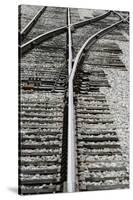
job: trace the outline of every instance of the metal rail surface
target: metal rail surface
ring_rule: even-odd
[[[115,23],[111,25],[106,28],[105,28],[102,30],[101,30],[89,38],[83,45],[77,54],[75,60],[73,67],[73,68],[70,75],[69,80],[71,82],[73,81],[76,70],[78,63],[79,62],[82,55],[83,51],[88,50],[88,49],[91,45],[97,41],[97,39],[98,39],[108,32],[112,30],[112,29],[116,27],[124,21],[123,19],[121,20],[120,21]]]
[[[79,65],[84,58],[86,53],[94,43],[108,33],[119,26],[122,23],[128,23],[128,17],[126,18],[114,11],[109,11],[96,17],[74,23],[71,23],[71,9],[67,8],[64,13],[67,18],[66,25],[60,27],[37,36],[19,47],[20,54],[21,56],[44,41],[64,33],[66,34],[59,44],[59,47],[58,46],[58,37],[52,48],[47,52],[46,48],[49,48],[49,43],[43,46],[43,59],[41,60],[41,64],[44,62],[47,67],[43,66],[39,71],[36,78],[32,77],[36,66],[36,64],[32,66],[24,66],[22,82],[27,83],[28,81],[32,84],[35,82],[35,86],[31,85],[34,95],[34,91],[40,92],[40,99],[38,98],[33,101],[29,101],[28,97],[22,97],[22,107],[24,111],[21,115],[24,129],[27,130],[34,126],[35,130],[23,135],[21,148],[24,150],[31,149],[33,150],[38,149],[42,150],[45,146],[45,140],[47,137],[41,129],[48,129],[50,133],[47,142],[45,151],[34,151],[33,156],[45,156],[47,153],[48,159],[44,163],[49,165],[50,162],[56,164],[57,150],[61,149],[66,155],[62,153],[58,164],[63,170],[57,170],[60,178],[50,180],[49,177],[45,177],[40,180],[33,180],[29,178],[29,181],[23,179],[20,185],[34,185],[39,184],[40,188],[33,189],[32,187],[27,189],[23,188],[21,192],[24,194],[56,192],[66,191],[68,192],[83,191],[80,187],[80,180],[84,186],[82,181],[86,181],[87,185],[89,181],[97,182],[103,178],[92,177],[90,173],[85,179],[79,178],[82,172],[78,172],[78,166],[80,169],[80,163],[77,167],[78,160],[81,154],[79,152],[81,147],[81,152],[86,148],[95,150],[101,147],[113,149],[115,146],[119,150],[119,144],[104,144],[104,142],[113,141],[117,142],[118,140],[117,136],[108,129],[108,134],[106,137],[106,130],[102,132],[102,137],[99,136],[101,132],[90,131],[88,135],[85,129],[85,137],[82,137],[83,131],[81,131],[81,137],[78,136],[78,128],[79,122],[81,130],[85,123],[88,125],[90,124],[107,123],[112,124],[112,119],[96,117],[96,114],[109,114],[109,106],[105,103],[106,101],[97,89],[101,85],[104,87],[109,85],[105,75],[101,69],[86,69],[82,71],[78,70]],[[95,30],[86,33],[91,35],[87,36],[83,44],[82,39],[76,35],[72,34],[75,29],[100,21],[102,19],[106,19],[111,13],[118,16],[119,20],[114,23],[109,18],[109,25],[107,20],[103,20],[105,23],[98,24],[98,28],[92,25]],[[20,33],[20,38],[22,41],[32,28],[46,8],[47,7],[43,7]],[[37,168],[33,169],[22,169],[20,174],[29,175],[39,174],[47,176],[49,171],[51,170],[51,174],[57,175],[56,169],[45,169],[45,166],[42,170]],[[90,79],[88,84],[87,80],[81,89],[85,93],[78,93],[75,88],[79,86],[76,80],[80,81],[80,77],[88,78],[89,73],[95,74],[99,75],[99,80],[94,81]],[[62,56],[61,61],[57,61],[57,67],[61,63],[62,67],[58,68],[58,73],[55,69],[55,65],[53,69],[49,63],[49,58],[51,58],[53,64],[56,57],[60,60],[60,56]],[[88,162],[88,171],[97,170],[97,167],[89,167],[89,164],[96,162],[85,158]],[[55,160],[51,161],[52,151],[48,152],[50,148],[55,148]],[[89,107],[82,107],[89,104],[86,102],[97,101],[97,98],[100,103],[95,106],[92,102]],[[79,46],[74,49],[73,42],[75,38],[79,43],[82,42]],[[87,186],[87,190],[93,190],[98,189],[97,185]],[[32,156],[28,151],[23,151],[22,156]],[[33,160],[23,160],[21,164],[29,164]],[[41,137],[36,135],[38,126],[39,123]],[[65,47],[63,45],[63,53],[59,50],[61,42]],[[61,136],[65,133],[61,129],[65,129],[67,137]],[[105,179],[113,180],[114,177],[105,177]],[[30,140],[37,141],[35,144],[30,143]],[[78,148],[79,140],[83,145]],[[26,69],[30,71],[29,75],[25,73]],[[90,152],[91,156],[96,155],[95,152]],[[101,150],[98,155],[105,154]],[[40,52],[41,44],[36,53]],[[36,159],[32,162],[37,165],[37,161]],[[90,65],[96,65],[96,63],[91,62]],[[49,74],[53,72],[53,79]],[[81,155],[81,165],[83,165],[82,161],[83,157]],[[94,113],[94,118],[92,117],[90,113]],[[30,126],[26,123],[29,121],[31,122]],[[65,87],[60,85],[65,82]],[[89,111],[86,118],[85,112]],[[77,116],[79,111],[80,121]],[[51,187],[48,192],[49,184],[51,184]],[[45,99],[45,91],[47,94],[47,98]],[[65,147],[59,145],[65,143]],[[102,106],[103,101],[105,105],[102,109]],[[49,145],[49,141],[52,141],[51,146]],[[39,163],[43,162],[40,157]],[[22,143],[27,140],[29,143]],[[61,75],[64,79],[59,79]],[[88,85],[90,88],[93,90],[88,90]],[[51,100],[49,95],[53,95]],[[82,99],[86,99],[84,104]],[[101,167],[101,171],[106,169]],[[23,95],[27,94],[25,90]],[[41,188],[43,185],[47,185],[43,188]],[[58,111],[57,116],[54,114]],[[64,74],[62,70],[66,70]],[[61,165],[65,165],[65,169]],[[112,184],[112,188],[116,188]],[[107,137],[110,133],[110,138]],[[59,133],[57,135],[52,133]],[[101,142],[103,144],[96,144]],[[36,58],[39,59],[40,55]],[[56,87],[58,84],[58,90]],[[86,87],[88,93],[86,93]],[[89,141],[88,145],[86,141]],[[75,59],[74,54],[76,54]],[[27,87],[26,85],[23,89]],[[84,38],[85,33],[83,35]]]
[[[67,26],[63,26],[65,27],[61,27],[50,31],[46,33],[40,35],[36,37],[24,44],[19,47],[20,49],[20,53],[23,54],[27,52],[29,50],[35,47],[35,46],[48,39],[58,35],[67,31]],[[74,28],[78,28],[84,26],[93,22],[96,22],[108,16],[109,14],[110,16],[111,11],[107,11],[109,12],[103,14],[96,17],[94,17],[90,19],[79,22],[78,22],[70,25],[73,26]]]
[[[74,192],[75,190],[76,175],[75,170],[75,159],[76,161],[75,154],[75,138],[74,121],[74,112],[73,95],[73,87],[69,81],[68,86],[68,98],[69,98],[68,102],[69,107],[68,105],[68,155],[67,172],[67,191],[70,192]],[[68,64],[68,71],[69,77],[72,69],[72,56],[73,58],[72,51],[72,44],[71,27],[71,23],[70,10],[68,7],[68,50],[69,57]]]
[[[45,11],[47,7],[46,6],[42,8],[38,11],[38,12],[33,18],[27,25],[28,26],[23,27],[25,28],[20,32],[21,42],[29,32],[40,17],[44,11]]]
[[[94,43],[101,37],[105,34],[107,33],[124,21],[123,18],[122,20],[111,25],[95,34],[86,41],[81,48],[77,54],[75,60],[71,73],[69,77],[69,121],[68,142],[68,180],[69,180],[67,184],[68,184],[68,192],[72,192],[76,191],[74,190],[76,186],[74,184],[74,180],[76,176],[76,172],[75,161],[76,160],[75,155],[75,134],[74,125],[76,116],[74,114],[74,104],[73,87],[73,82],[74,78],[78,63],[86,47],[88,48]]]

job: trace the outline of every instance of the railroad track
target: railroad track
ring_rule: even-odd
[[[79,15],[78,9],[47,7],[30,7],[31,11],[26,17],[28,7],[21,6],[20,9],[21,18],[19,30],[19,53],[20,57],[19,74],[19,169],[19,194],[28,194],[83,191],[124,188],[128,188],[129,184],[129,174],[123,158],[120,142],[106,97],[99,89],[103,87],[111,88],[106,75],[104,69],[111,68],[118,70],[126,71],[127,69],[119,57],[123,53],[114,40],[127,41],[120,31],[128,28],[128,15],[124,16],[120,13],[109,11],[104,12],[101,14],[95,13],[94,17],[90,17],[82,19]]]

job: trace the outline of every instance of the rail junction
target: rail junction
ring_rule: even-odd
[[[84,17],[84,21],[80,16],[77,8],[60,8],[54,7],[26,6],[24,5],[19,7],[19,108],[19,194],[29,194],[84,191],[129,188],[129,172],[124,160],[120,142],[111,113],[110,107],[106,99],[106,95],[101,92],[101,88],[105,88],[110,89],[110,84],[104,69],[109,68],[122,71],[127,71],[125,64],[122,62],[119,56],[122,52],[115,41],[116,40],[127,43],[129,41],[120,32],[124,30],[128,36],[129,20],[128,12],[103,11],[99,14],[95,10],[94,17]],[[28,8],[30,12],[27,12]]]

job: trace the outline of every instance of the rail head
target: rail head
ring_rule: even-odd
[[[124,21],[122,22],[125,22],[129,24],[129,20],[128,22],[129,17],[124,18],[121,14],[115,11],[111,11],[116,15],[122,20]]]
[[[68,30],[68,26],[65,26],[58,28],[42,34],[36,37],[24,44],[19,46],[21,54],[25,53],[29,50],[33,48],[34,48],[34,46],[54,36],[55,35],[57,35]],[[100,20],[104,18],[110,14],[112,12],[110,11],[109,11],[105,13],[96,17],[94,17],[90,19],[81,21],[82,22],[73,23],[75,24],[70,24],[71,28],[74,27],[74,28],[78,28],[91,23],[91,22],[95,22]]]
[[[91,18],[87,20],[84,20],[80,22],[77,22],[71,25],[75,28],[78,28],[88,24],[91,23],[98,21],[105,18],[106,17],[110,15],[112,11],[109,11],[105,13],[95,17]]]
[[[73,93],[73,83],[72,85],[69,81],[68,94],[69,92],[68,99],[68,105],[69,103],[68,110],[68,152],[67,150],[68,154],[67,171],[67,192],[75,192],[76,184],[76,164],[75,147],[75,137],[74,120],[74,110]],[[69,7],[67,11],[68,23],[68,43],[68,57],[69,55],[68,62],[68,71],[69,77],[72,69],[72,56],[73,58],[72,51],[72,31],[71,20],[70,11]]]
[[[36,37],[24,44],[19,47],[20,49],[21,54],[23,54],[27,52],[27,51],[31,49],[36,45],[37,45],[46,40],[54,36],[55,35],[61,34],[62,33],[66,31],[67,30],[67,26],[63,26],[65,27],[58,28],[53,30],[40,35]]]
[[[44,7],[40,9],[37,13],[31,20],[24,28],[24,29],[19,33],[22,41],[24,38],[29,32],[33,26],[37,21],[44,11],[46,10],[47,6],[44,6]]]
[[[109,31],[110,31],[114,28],[118,26],[120,23],[124,22],[123,18],[122,20],[119,21],[101,30],[90,37],[86,40],[86,41],[82,46],[76,56],[74,63],[73,68],[69,77],[69,81],[72,82],[73,82],[74,77],[76,72],[77,66],[79,62],[83,52],[87,49],[101,37],[106,33]]]

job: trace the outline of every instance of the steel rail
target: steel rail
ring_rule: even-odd
[[[21,42],[29,32],[34,25],[40,17],[44,11],[45,11],[47,7],[46,6],[42,8],[38,11],[38,12],[33,18],[24,28],[20,33],[20,34]]]
[[[67,30],[67,26],[63,26],[65,27],[58,28],[48,32],[44,34],[42,34],[38,36],[24,44],[20,46],[19,45],[20,50],[20,54],[24,54],[25,53],[29,50],[33,48],[37,45],[46,40],[53,37],[53,36],[58,35],[65,32]]]
[[[125,19],[122,15],[115,11],[111,11],[119,17],[119,18],[125,22],[127,22],[129,25],[128,17],[126,18]]]
[[[68,7],[68,58],[69,56],[68,63],[68,74],[70,75],[72,68],[72,41],[71,26],[71,19],[70,14],[70,10]]]
[[[120,24],[125,21],[125,19],[123,20],[124,19],[120,20],[120,21],[113,24],[101,30],[90,37],[86,40],[86,41],[82,46],[76,56],[74,63],[73,68],[70,75],[69,80],[70,82],[74,82],[73,81],[77,67],[78,64],[82,56],[82,53],[86,53],[84,52],[87,51],[92,45],[92,44],[96,42],[97,40],[98,39],[108,32],[109,32],[114,28],[118,26]]]
[[[75,130],[75,119],[74,108],[73,89],[73,81],[69,81],[68,85],[68,153],[67,172],[67,192],[75,192],[76,188],[76,152],[75,143],[76,145],[75,135],[76,131]],[[75,27],[78,28],[80,24],[81,26],[86,25],[86,22],[94,22],[98,20],[96,19],[100,19],[109,15],[112,12],[105,13],[104,15],[93,18],[93,20],[89,19],[89,20],[82,21],[81,23],[77,23],[71,25],[70,14],[70,10],[68,7],[68,53],[69,57],[68,64],[68,71],[69,76],[70,76],[72,69],[72,36],[71,32],[73,28],[73,26],[77,26]]]
[[[69,81],[68,86],[69,84],[68,89],[68,148],[67,173],[67,192],[74,192],[76,188],[76,175],[75,171],[76,167],[75,148],[75,138],[74,121],[74,111],[73,94],[73,86]],[[73,58],[72,51],[72,40],[71,27],[71,23],[70,10],[68,7],[68,71],[69,77],[72,69],[72,56]]]
[[[110,15],[112,11],[109,11],[105,13],[95,17],[85,20],[81,21],[82,22],[77,22],[71,25],[75,28],[79,28],[85,25],[89,25],[87,24],[92,23],[102,19]]]
[[[122,20],[118,22],[103,29],[92,36],[88,39],[86,41],[78,52],[74,62],[73,67],[70,74],[69,79],[69,129],[68,136],[69,138],[68,143],[69,141],[68,150],[68,168],[69,172],[68,175],[68,192],[74,192],[76,187],[76,149],[76,137],[75,139],[76,132],[74,128],[75,122],[76,120],[74,112],[75,111],[74,106],[73,87],[73,82],[76,70],[82,54],[84,52],[95,42],[101,37],[105,34],[110,31],[124,21]],[[75,179],[75,183],[74,183],[74,179]],[[70,180],[70,179],[71,178],[71,181]],[[89,44],[89,47],[88,46]],[[69,176],[72,176],[70,177]]]
[[[67,31],[67,26],[63,26],[63,27],[58,28],[42,34],[36,37],[24,44],[20,46],[19,45],[20,51],[20,53],[23,54],[27,52],[29,50],[33,48],[34,48],[34,46],[39,44],[44,41],[55,36],[56,34],[56,36]],[[70,25],[74,27],[72,28],[79,28],[83,26],[91,23],[94,22],[98,21],[104,18],[109,15],[112,11],[109,11],[105,13],[96,17],[94,17],[90,19],[81,21],[82,22],[78,22],[76,23]]]

